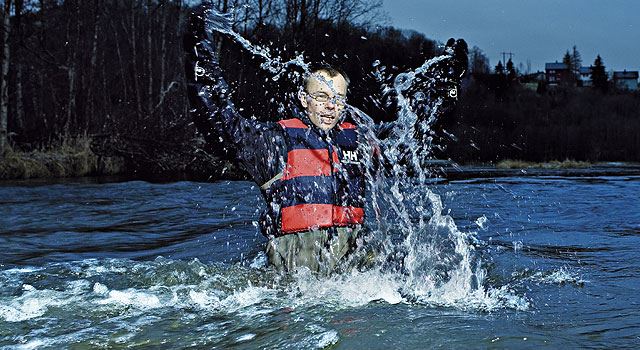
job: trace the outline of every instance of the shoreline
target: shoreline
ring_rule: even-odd
[[[542,163],[517,161],[508,164],[517,164],[522,165],[517,167],[508,167],[499,163],[495,164],[475,164],[463,165],[449,164],[434,171],[444,180],[459,180],[479,178],[516,177],[541,177],[545,176],[556,177],[585,177],[608,176],[640,176],[640,163],[630,162],[600,162],[594,163],[567,161],[563,162],[555,161]],[[572,167],[568,165],[577,163],[580,165]]]
[[[140,140],[110,139],[106,144],[85,136],[64,141],[61,145],[45,150],[21,151],[9,149],[4,155],[0,155],[0,182],[31,180],[35,182],[54,182],[59,180],[90,177],[103,178],[116,178],[126,180],[144,180],[154,182],[168,182],[185,180],[194,181],[206,181],[224,179],[243,179],[244,173],[225,161],[204,152],[193,142],[182,144],[155,144],[147,149],[140,145]]]
[[[101,183],[131,181],[145,181],[158,183],[184,181],[204,182],[227,181],[242,181],[237,175],[204,178],[193,174],[169,172],[152,176],[126,171],[124,159],[116,157],[98,157],[93,152],[85,153],[62,154],[54,152],[38,152],[16,153],[0,160],[0,184],[6,185],[62,183],[72,181]],[[640,176],[640,163],[624,162],[601,162],[595,163],[558,161],[543,163],[516,161],[509,161],[510,168],[501,162],[494,164],[486,163],[461,165],[450,162],[440,161],[431,164],[434,180],[460,180],[482,178],[515,177],[539,177],[543,176],[562,177],[625,176]],[[7,164],[26,164],[27,173],[23,170],[10,173],[15,177],[6,177]],[[581,165],[573,167],[567,165],[576,163]]]
[[[119,175],[125,173],[125,160],[120,157],[108,157],[98,156],[87,147],[70,146],[69,148],[49,151],[33,151],[29,152],[11,151],[0,157],[0,181],[22,180],[71,178]]]

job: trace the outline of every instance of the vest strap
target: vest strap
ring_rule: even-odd
[[[283,171],[281,171],[272,178],[262,185],[261,186],[260,185],[261,189],[266,190],[276,181],[282,178],[283,176]]]

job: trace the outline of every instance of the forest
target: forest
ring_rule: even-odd
[[[124,161],[121,171],[143,175],[165,176],[186,173],[212,178],[225,177],[224,162],[208,151],[190,119],[185,90],[182,38],[185,22],[196,3],[181,0],[4,0],[2,4],[2,78],[0,82],[0,154],[7,159],[11,154],[69,149],[69,145],[84,145],[99,157],[116,157]],[[488,60],[479,47],[470,49],[470,67],[457,108],[440,120],[436,127],[443,130],[436,157],[463,163],[496,161],[509,158],[537,161],[570,159],[596,161],[611,160],[638,161],[640,156],[639,122],[640,96],[635,93],[568,87],[532,91],[521,87],[516,76],[491,73]],[[290,60],[301,53],[308,62],[326,62],[344,69],[351,79],[349,103],[362,109],[379,121],[390,121],[395,116],[381,113],[374,101],[379,89],[370,79],[374,64],[381,63],[390,75],[416,67],[441,52],[443,38],[432,39],[421,33],[388,27],[381,0],[213,0],[210,5],[223,12],[235,12],[234,30],[252,42],[269,48],[273,54]],[[296,82],[285,79],[274,80],[259,67],[260,61],[231,41],[220,38],[217,44],[225,74],[233,89],[233,100],[245,116],[266,120],[276,120],[282,117],[282,105],[290,100]],[[5,166],[5,177],[27,176],[8,174]]]

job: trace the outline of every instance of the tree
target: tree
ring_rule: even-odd
[[[5,0],[2,10],[2,38],[3,51],[0,82],[0,155],[3,155],[8,149],[8,131],[7,126],[8,116],[9,98],[8,94],[10,54],[10,43],[11,25],[10,20],[11,0]]]
[[[15,63],[16,79],[15,77],[16,85],[16,97],[15,120],[15,125],[17,130],[21,130],[23,127],[24,112],[23,103],[23,64],[20,59]],[[15,0],[15,22],[16,22],[14,31],[16,35],[18,43],[14,50],[14,55],[20,57],[21,55],[21,46],[24,44],[22,30],[22,15],[24,4],[24,0]]]
[[[578,48],[574,45],[572,49],[571,58],[571,63],[573,68],[573,72],[576,77],[578,77],[580,73],[580,69],[582,65],[582,62],[581,55],[577,49]]]
[[[575,74],[575,68],[571,53],[567,50],[564,56],[562,61],[566,66],[568,70],[565,83],[572,84],[576,81],[577,78]]]
[[[517,74],[513,63],[511,59],[512,58],[510,58],[507,63],[506,66],[507,77],[509,81],[513,81],[517,78]]]
[[[369,27],[378,23],[382,19],[380,10],[382,9],[383,1],[381,0],[335,0],[331,1],[328,1],[330,14],[328,17],[340,26],[342,24],[349,23],[352,25],[363,27]],[[302,0],[303,3],[309,0]]]
[[[485,74],[489,73],[490,68],[489,67],[489,60],[481,49],[475,46],[469,51],[470,61],[470,69],[471,73],[480,74]]]
[[[574,66],[572,57],[569,51],[570,50],[567,50],[563,58],[562,63],[564,63],[567,67],[569,71],[569,72],[573,73],[574,71]]]
[[[6,26],[0,33],[0,93],[0,115],[7,120],[2,133],[5,144],[11,132],[22,131],[11,140],[23,150],[51,146],[83,134],[93,137],[108,137],[112,134],[146,138],[182,140],[194,136],[189,124],[187,98],[180,86],[184,83],[182,52],[179,48],[184,19],[198,2],[181,0],[2,0],[0,4],[0,15],[10,10],[10,16],[0,16],[0,26]],[[389,76],[410,67],[416,67],[437,53],[437,43],[421,35],[385,27],[373,27],[382,13],[379,0],[214,0],[218,10],[243,9],[236,12],[234,29],[252,42],[275,49],[273,55],[287,59],[303,51],[305,61],[326,62],[340,65],[354,81],[353,102],[366,98],[380,85],[367,82],[368,66],[377,59],[384,63]],[[234,101],[250,115],[272,120],[281,115],[277,101],[287,101],[299,75],[275,81],[259,68],[262,62],[231,41],[225,41],[221,61],[234,91]],[[476,49],[476,69],[490,71],[486,56]],[[19,128],[21,118],[24,126]]]
[[[593,87],[598,90],[603,91],[601,92],[606,93],[608,89],[608,81],[605,69],[600,55],[598,55],[594,62],[591,71],[591,78],[593,83]]]
[[[567,50],[564,56],[563,55],[562,63],[564,63],[569,69],[571,72],[573,69],[571,55],[568,50]]]
[[[495,67],[495,73],[501,75],[505,74],[504,67],[501,61],[499,61],[497,65]]]

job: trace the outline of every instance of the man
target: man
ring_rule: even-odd
[[[303,266],[315,272],[330,273],[356,248],[365,218],[365,163],[371,152],[367,151],[356,124],[345,119],[345,107],[349,80],[344,72],[326,65],[311,69],[298,96],[302,111],[277,123],[265,123],[243,118],[228,98],[229,88],[225,82],[210,39],[204,29],[203,14],[191,15],[184,41],[189,98],[195,123],[208,140],[222,143],[230,148],[233,160],[250,175],[260,187],[267,206],[259,221],[262,232],[269,240],[266,250],[269,264],[280,270],[290,271]]]

